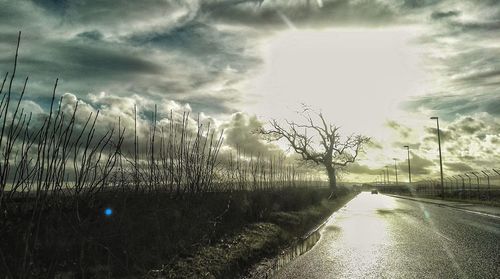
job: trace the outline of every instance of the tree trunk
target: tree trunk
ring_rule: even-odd
[[[329,185],[333,196],[334,195],[335,195],[337,191],[336,173],[336,169],[332,166],[326,166],[328,176],[329,180]]]

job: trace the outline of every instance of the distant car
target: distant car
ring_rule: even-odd
[[[371,194],[378,194],[378,190],[374,189],[372,191],[371,189]]]

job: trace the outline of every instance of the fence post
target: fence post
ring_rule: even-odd
[[[471,177],[466,173],[463,174],[468,178],[469,182],[469,188],[468,197],[471,198]]]
[[[471,172],[471,174],[472,174],[476,177],[477,183],[477,198],[479,201],[480,197],[480,193],[479,184],[480,182],[478,174],[477,176],[475,172]]]
[[[457,176],[453,176],[453,179],[454,177],[456,184],[455,182],[456,190],[458,193],[459,191],[459,182]]]
[[[464,178],[460,175],[456,175],[461,178],[462,182],[462,189],[460,197],[461,195],[461,198],[463,198],[465,190],[465,182]]]
[[[491,200],[491,194],[490,179],[489,175],[483,170],[482,173],[487,177],[488,191],[488,200]]]
[[[494,169],[491,169],[498,175],[500,175],[500,172],[498,170]]]
[[[452,190],[453,182],[451,178],[449,177],[445,178],[448,180],[449,180],[450,184],[449,182],[449,190],[450,194],[452,194]]]

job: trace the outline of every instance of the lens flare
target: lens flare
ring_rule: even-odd
[[[104,212],[106,216],[111,216],[113,214],[113,210],[110,208],[106,208]]]

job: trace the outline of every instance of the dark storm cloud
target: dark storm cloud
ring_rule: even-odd
[[[47,103],[52,85],[56,77],[60,78],[59,92],[77,92],[83,99],[87,93],[105,91],[124,96],[139,94],[160,100],[171,95],[170,99],[197,102],[194,106],[201,111],[223,113],[234,112],[236,95],[222,93],[207,99],[205,94],[234,91],[230,85],[242,79],[260,59],[245,55],[244,39],[229,33],[220,31],[208,25],[188,19],[190,14],[197,12],[196,1],[179,2],[175,1],[122,1],[120,5],[113,1],[94,2],[62,1],[41,1],[33,4],[29,1],[21,1],[17,6],[0,0],[4,9],[0,9],[1,22],[6,21],[0,32],[0,67],[6,71],[11,69],[18,29],[23,29],[18,74],[31,76],[28,98],[39,100],[43,103]],[[218,82],[227,87],[214,91],[209,87]],[[23,24],[24,21],[38,24]],[[200,103],[209,100],[204,106]]]
[[[356,174],[373,175],[380,175],[382,171],[381,169],[373,169],[367,166],[361,164],[357,162],[356,162],[349,165],[348,164],[347,171],[350,173]]]
[[[429,169],[434,166],[436,165],[431,161],[412,152],[411,157],[411,170],[412,174],[417,175],[428,175],[432,173],[433,172]]]
[[[383,149],[383,147],[381,143],[374,139],[372,139],[366,144],[366,148],[369,149]]]
[[[403,6],[407,8],[415,9],[420,8],[427,8],[427,7],[435,5],[441,2],[445,2],[442,0],[404,0],[403,2]]]
[[[420,43],[434,51],[429,56],[429,71],[433,73],[433,78],[441,84],[439,91],[429,92],[424,96],[408,101],[406,108],[412,110],[431,110],[444,116],[446,120],[450,121],[461,115],[485,112],[496,116],[500,115],[500,53],[500,3],[496,1],[445,1],[430,15],[434,22],[429,24],[434,29],[420,39]]]
[[[498,47],[500,12],[498,1],[490,0],[473,1],[431,0],[358,0],[291,1],[275,0],[212,0],[200,1],[152,0],[136,1],[72,0],[16,1],[0,0],[0,70],[10,70],[17,31],[23,30],[19,75],[31,75],[29,99],[46,101],[55,77],[61,77],[60,92],[73,92],[83,98],[89,93],[105,91],[121,96],[136,94],[158,101],[167,99],[191,103],[194,110],[225,114],[240,110],[243,93],[236,86],[254,75],[260,68],[262,61],[254,51],[260,39],[281,30],[292,28],[321,28],[345,26],[397,26],[403,24],[417,24],[429,27],[430,32],[417,43],[448,53],[432,61],[440,67],[430,69],[454,96],[435,91],[409,102],[405,108],[412,110],[429,109],[439,111],[450,120],[462,115],[478,112],[487,112],[492,115],[500,115],[500,51]],[[458,43],[445,49],[442,39],[455,39]],[[400,128],[401,136],[408,136],[408,131]]]
[[[461,119],[454,125],[448,129],[455,132],[459,131],[458,132],[470,135],[479,133],[480,132],[486,128],[486,124],[477,119],[474,118],[470,116],[468,116]]]
[[[143,74],[154,74],[167,73],[161,65],[154,62],[133,56],[131,53],[118,52],[106,47],[103,48],[92,45],[82,45],[76,44],[63,46],[59,45],[58,50],[57,60],[62,62],[76,65],[74,76],[69,76],[69,78],[84,77],[90,77],[106,75],[111,76],[119,75],[122,79],[124,74],[132,75]],[[53,47],[57,47],[55,43]]]
[[[438,11],[432,12],[431,17],[432,19],[437,20],[443,19],[445,18],[454,17],[459,15],[462,13],[459,11],[454,10],[452,11]]]
[[[411,130],[410,128],[404,125],[393,120],[389,120],[386,124],[388,127],[394,130],[398,133],[399,137],[404,139],[409,137]]]
[[[93,31],[88,31],[82,32],[77,34],[76,37],[84,39],[86,39],[94,41],[98,41],[103,39],[103,34],[100,32],[96,30],[91,30]]]
[[[290,27],[284,17],[298,27],[324,27],[334,25],[344,25],[348,24],[357,26],[376,25],[386,24],[390,22],[394,22],[398,20],[397,12],[393,6],[388,3],[384,3],[381,1],[351,1],[347,0],[327,1],[322,1],[322,7],[315,1],[271,1],[207,1],[203,3],[202,8],[210,19],[214,21],[249,26],[253,26],[259,28],[267,28],[271,27],[281,29]]]
[[[492,83],[496,84],[496,83],[500,82],[500,69],[493,69],[491,70],[481,71],[474,73],[471,74],[464,77],[460,78],[461,81],[468,82],[483,82],[487,84]],[[500,29],[500,24],[499,27]]]
[[[171,52],[186,56],[193,57],[207,68],[209,78],[214,79],[221,74],[228,68],[242,75],[257,65],[261,61],[256,57],[244,54],[248,43],[246,39],[233,33],[219,30],[216,28],[207,24],[198,22],[194,22],[173,28],[162,32],[149,33],[136,35],[126,40],[136,47],[144,46],[148,46],[158,50]]]
[[[457,163],[444,163],[444,164],[447,168],[448,169],[454,172],[468,172],[474,170],[472,167],[465,163],[459,162],[455,162]]]
[[[280,148],[263,140],[258,133],[261,128],[262,130],[263,123],[254,116],[249,116],[243,113],[235,113],[232,117],[230,121],[222,126],[225,130],[226,137],[225,142],[234,149],[238,149],[241,152],[248,155],[259,156],[282,155],[283,153]]]
[[[222,113],[229,114],[237,112],[237,111],[234,107],[235,104],[239,104],[241,101],[238,91],[224,90],[226,91],[219,91],[213,94],[201,94],[194,96],[188,96],[185,98],[181,98],[177,100],[183,103],[187,103],[196,111],[201,111],[212,114]]]
[[[472,115],[462,116],[447,124],[442,124],[441,129],[441,136],[444,161],[449,164],[448,168],[452,171],[458,172],[462,172],[468,168],[477,169],[483,168],[487,165],[500,161],[500,122],[497,117],[491,115],[486,113],[477,113]],[[428,152],[436,150],[437,132],[435,128],[426,128],[426,134],[423,139],[423,146],[421,150]]]
[[[196,11],[196,1],[143,0],[141,1],[115,0],[111,1],[103,0],[43,0],[41,1],[32,1],[34,6],[39,7],[52,16],[57,17],[62,25],[74,28],[83,27],[88,28],[101,29],[108,35],[117,36],[127,34],[131,32],[150,31],[158,27],[169,27],[169,24],[182,22],[191,16],[188,15]],[[158,20],[163,17],[165,21]],[[168,20],[174,20],[169,23]]]

